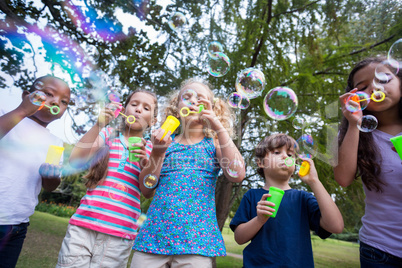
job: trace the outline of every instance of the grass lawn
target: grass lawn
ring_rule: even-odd
[[[68,218],[62,218],[45,213],[36,211],[30,219],[31,224],[28,229],[28,233],[16,268],[54,268],[57,262],[58,253],[68,225]],[[344,268],[353,267],[359,267],[359,249],[357,244],[331,239],[322,240],[313,235],[312,242],[316,267],[321,268],[331,268],[340,267]],[[224,227],[223,234],[227,252],[241,255],[245,245],[239,246],[234,240],[232,231],[228,227]],[[232,268],[242,267],[242,259],[234,257],[228,256],[226,257],[217,257],[217,267],[222,268]]]

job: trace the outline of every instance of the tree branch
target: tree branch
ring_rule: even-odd
[[[288,14],[300,11],[320,1],[321,0],[317,0],[317,1],[312,2],[302,7],[292,10],[277,14],[273,16],[273,18],[278,17],[285,14]]]

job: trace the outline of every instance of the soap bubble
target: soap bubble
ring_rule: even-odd
[[[215,41],[208,43],[208,52],[209,56],[213,58],[214,57],[216,56],[214,54],[217,52],[223,52],[223,48],[222,44],[216,41]]]
[[[395,68],[399,69],[401,67],[402,61],[402,38],[398,40],[390,47],[388,54],[388,59],[394,67]]]
[[[378,81],[379,84],[384,84],[388,83],[391,79],[392,77],[391,73],[397,74],[398,70],[395,70],[394,64],[388,60],[386,60],[382,62],[377,64],[375,70],[375,81]]]
[[[312,159],[317,153],[317,145],[314,141],[313,137],[311,135],[307,134],[304,134],[296,141],[299,147],[299,149],[298,156],[301,158],[308,158]]]
[[[197,100],[198,95],[195,90],[191,89],[185,89],[181,95],[181,99],[184,105],[188,106],[192,106],[194,100]]]
[[[268,92],[264,99],[264,110],[268,116],[275,120],[283,120],[287,119],[293,115],[296,111],[298,106],[298,99],[296,95],[292,89],[285,87],[275,87]]]
[[[157,185],[159,180],[156,176],[152,174],[149,174],[144,177],[143,182],[145,187],[151,189],[155,188]]]
[[[235,159],[231,161],[227,169],[227,173],[233,178],[237,178],[239,176],[237,171],[235,170],[240,167],[241,169],[243,166],[243,165],[241,161]]]
[[[36,92],[32,92],[29,96],[29,100],[30,100],[32,104],[39,106],[46,100],[46,94],[44,92],[40,91],[34,91]]]
[[[174,31],[182,30],[187,21],[186,18],[183,13],[179,12],[175,12],[171,17],[168,23],[169,27]]]
[[[128,187],[123,184],[115,183],[109,187],[109,197],[114,200],[117,201],[121,201],[126,198],[126,197],[128,194]]]
[[[298,130],[303,129],[306,127],[307,123],[304,118],[300,116],[296,116],[292,122],[293,127]]]
[[[117,102],[120,103],[120,98],[119,94],[113,91],[111,91],[110,93],[109,91],[108,98],[109,100],[113,102]]]
[[[266,83],[264,74],[259,70],[255,68],[248,68],[238,73],[235,86],[237,91],[238,92],[243,95],[249,97],[247,98],[252,99],[256,98],[261,95],[264,89]]]
[[[235,91],[228,96],[228,103],[230,107],[235,108],[246,109],[248,108],[250,104],[250,100],[245,96],[243,96]]]
[[[215,77],[219,77],[223,76],[229,71],[231,62],[230,61],[229,57],[225,54],[221,52],[215,52],[212,57],[209,58],[209,68],[208,70],[209,74]]]
[[[35,82],[33,86],[35,90],[42,90],[44,86],[44,83],[42,81],[39,81]]]
[[[142,227],[147,219],[147,215],[142,213],[141,213],[138,219],[137,218],[137,222],[138,228]]]
[[[378,123],[378,120],[372,115],[365,115],[357,121],[357,126],[360,131],[365,132],[370,132],[374,131],[377,127]]]
[[[364,110],[368,105],[370,101],[370,96],[366,93],[362,91],[358,91],[358,92],[351,94],[347,99],[345,104],[345,108],[352,113],[360,110]]]

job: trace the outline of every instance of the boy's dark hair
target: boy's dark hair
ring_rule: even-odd
[[[67,85],[68,85],[64,80],[58,77],[51,75],[46,75],[41,77],[40,77],[36,79],[30,87],[28,91],[30,93],[34,92],[34,91],[38,90],[38,82],[42,82],[50,78],[57,79],[63,82]]]
[[[358,155],[357,160],[358,172],[355,177],[361,176],[361,178],[368,190],[374,190],[378,192],[382,192],[382,185],[386,184],[378,178],[381,172],[381,167],[377,160],[380,155],[378,148],[374,142],[372,132],[360,132],[359,134]],[[374,57],[365,59],[356,64],[350,73],[347,82],[347,86],[345,92],[351,91],[354,87],[353,81],[355,73],[374,62],[380,64],[388,59],[385,57]],[[343,116],[340,127],[338,141],[339,146],[341,145],[346,134],[349,123],[347,119]],[[385,64],[390,70],[394,72],[401,82],[401,92],[402,90],[402,72],[397,70],[388,64]],[[399,103],[399,117],[402,118],[402,97]],[[364,115],[370,114],[370,112],[366,109],[362,111]]]
[[[93,159],[91,160],[90,167],[87,174],[83,178],[87,179],[85,186],[90,189],[94,188],[98,185],[100,181],[106,178],[107,174],[108,166],[110,151],[109,145],[105,143],[105,145],[97,151]],[[150,95],[154,98],[155,103],[154,114],[154,120],[156,120],[158,113],[158,106],[157,97],[155,93],[145,90],[141,89],[137,89],[129,94],[124,104],[125,109],[129,103],[132,96],[136,93],[141,92],[146,93]],[[122,118],[122,123],[117,131],[117,133],[113,133],[109,139],[112,140],[118,136],[120,132],[124,131],[125,123],[126,118]]]
[[[264,139],[260,141],[255,150],[255,155],[256,161],[257,163],[261,163],[268,153],[273,151],[275,149],[280,148],[287,145],[287,149],[294,149],[295,152],[297,152],[299,147],[297,143],[293,138],[286,134],[282,133],[277,133],[279,134],[274,134],[264,138]],[[264,172],[263,168],[259,167],[257,169],[257,173],[265,179]]]

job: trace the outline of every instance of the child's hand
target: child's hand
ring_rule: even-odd
[[[300,177],[301,180],[305,183],[309,185],[317,181],[319,181],[318,175],[315,167],[314,162],[312,159],[306,158],[304,158],[301,160],[306,161],[310,164],[310,169],[308,173],[304,176]]]
[[[271,216],[275,210],[273,207],[275,206],[275,204],[271,202],[267,201],[267,198],[271,196],[271,194],[267,193],[268,194],[264,194],[261,199],[257,204],[256,208],[257,210],[257,214],[258,220],[264,223],[268,220],[269,216]]]
[[[34,91],[34,92],[29,94],[23,93],[26,94],[23,98],[23,99],[21,103],[18,107],[17,109],[21,110],[23,114],[27,117],[32,115],[35,114],[38,110],[40,106],[33,104],[30,99],[30,94],[33,94],[38,91]],[[39,96],[39,97],[42,101],[46,101],[46,98],[43,96]]]
[[[39,171],[39,173],[43,179],[56,179],[60,178],[61,174],[61,166],[48,164],[49,163],[44,163],[40,166]]]
[[[171,144],[172,140],[170,136],[171,135],[171,131],[167,131],[169,132],[163,137],[165,138],[161,139],[165,132],[165,130],[161,128],[158,129],[153,131],[151,136],[151,140],[153,144],[153,147],[152,152],[155,154],[159,155],[163,155],[166,151],[170,144]]]
[[[115,117],[114,110],[111,108],[114,106],[109,105],[102,109],[99,115],[97,122],[98,126],[102,128],[104,127],[112,121]],[[115,103],[113,102],[110,104],[115,105],[122,105],[119,103]]]
[[[362,112],[361,110],[354,112],[350,112],[346,107],[346,102],[347,100],[352,94],[357,92],[358,91],[357,87],[349,92],[344,94],[339,97],[341,105],[342,111],[342,112],[345,117],[349,122],[349,124],[357,125],[357,121],[362,117]],[[356,105],[359,105],[359,103],[356,103]],[[350,104],[355,104],[353,103],[352,103]]]
[[[212,108],[212,105],[209,99],[202,99],[197,103],[200,104],[198,105],[203,104],[205,109],[200,113],[199,121],[204,125],[210,128],[215,131],[217,131],[223,127],[221,123],[218,119],[215,113]]]
[[[130,153],[135,153],[136,155],[136,157],[140,158],[140,161],[139,161],[141,169],[146,166],[147,166],[148,162],[149,162],[148,157],[146,153],[146,140],[143,138],[141,138],[141,142],[139,143],[129,144],[134,147],[139,147],[140,149],[131,150]]]

